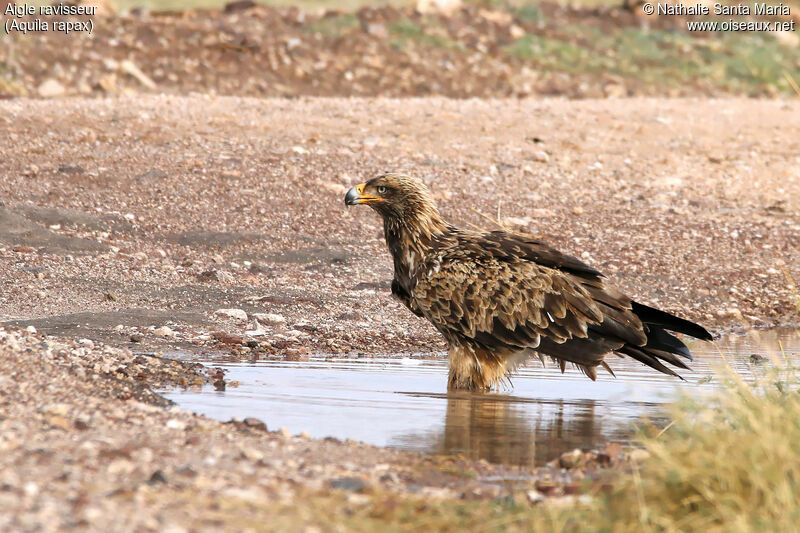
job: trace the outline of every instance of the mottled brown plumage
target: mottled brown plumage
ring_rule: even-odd
[[[443,221],[426,186],[417,179],[399,174],[384,174],[349,190],[345,199],[346,205],[367,204],[383,217],[385,238],[395,265],[391,292],[414,313],[429,320],[448,341],[450,370],[449,383],[450,388],[490,389],[504,379],[529,355],[550,356],[565,370],[566,363],[573,363],[594,381],[598,365],[613,373],[603,358],[611,352],[631,357],[663,373],[678,376],[667,364],[687,369],[681,358],[692,359],[687,347],[667,329],[710,341],[711,335],[701,326],[638,303],[606,283],[599,271],[534,239],[505,231],[479,232],[461,229]]]

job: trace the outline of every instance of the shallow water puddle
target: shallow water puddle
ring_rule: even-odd
[[[594,383],[572,368],[562,375],[552,363],[543,369],[538,361],[529,361],[513,379],[513,388],[496,393],[446,393],[447,366],[445,358],[313,359],[306,362],[265,361],[245,363],[210,363],[227,369],[226,381],[240,381],[240,385],[220,392],[206,386],[202,390],[168,391],[163,394],[182,407],[224,421],[234,418],[256,417],[266,422],[271,430],[285,427],[294,434],[305,431],[313,437],[349,438],[377,445],[436,454],[461,454],[469,458],[513,465],[538,466],[573,448],[593,449],[610,442],[628,443],[643,416],[658,424],[666,424],[664,405],[674,399],[679,389],[699,394],[717,386],[710,366],[724,361],[713,344],[697,342],[690,346],[697,357],[691,372],[683,371],[686,383],[655,372],[630,359],[609,357],[617,378],[601,372]],[[717,343],[725,358],[742,376],[750,377],[774,357],[800,359],[800,330],[774,330],[727,336]],[[767,359],[756,363],[752,353]]]

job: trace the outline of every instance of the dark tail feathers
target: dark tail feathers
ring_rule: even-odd
[[[713,339],[712,335],[702,326],[660,310],[644,305],[634,301],[632,304],[632,310],[640,319],[644,324],[659,326],[663,329],[669,330],[688,335],[703,340],[709,341]]]
[[[632,310],[646,326],[647,342],[646,346],[636,347],[627,344],[619,352],[624,353],[657,370],[677,377],[681,377],[671,369],[665,366],[662,361],[683,369],[688,368],[676,355],[692,361],[692,356],[686,345],[679,339],[665,330],[682,333],[703,340],[712,340],[711,334],[702,326],[662,311],[633,301]]]

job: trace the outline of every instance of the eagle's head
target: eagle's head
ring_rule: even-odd
[[[366,182],[350,188],[345,197],[345,205],[366,204],[379,213],[386,222],[398,222],[404,224],[413,224],[425,226],[439,224],[441,221],[431,193],[422,181],[413,177],[396,173],[386,173],[378,176]]]

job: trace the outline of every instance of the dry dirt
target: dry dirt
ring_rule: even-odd
[[[452,464],[352,443],[309,441],[240,424],[222,424],[161,406],[151,387],[217,380],[200,369],[144,355],[177,350],[302,360],[312,353],[351,355],[441,351],[443,345],[433,330],[389,298],[391,268],[377,217],[367,208],[344,208],[345,189],[385,169],[417,174],[430,184],[445,217],[459,224],[491,227],[488,217],[539,236],[608,273],[618,285],[644,303],[660,306],[720,331],[796,323],[800,309],[800,160],[795,147],[800,134],[800,105],[796,102],[740,100],[566,100],[330,99],[260,100],[247,98],[148,96],[144,97],[47,101],[18,99],[0,102],[0,135],[5,141],[0,162],[0,273],[0,318],[11,325],[36,328],[37,333],[3,335],[0,506],[18,511],[3,517],[2,529],[36,529],[39,525],[161,528],[206,516],[225,524],[217,509],[192,503],[223,495],[243,505],[257,501],[286,502],[331,485],[403,492],[414,486],[448,497],[499,493],[482,482],[502,468],[461,462],[455,468],[478,474],[454,476]],[[242,309],[247,319],[215,313],[218,309]]]

